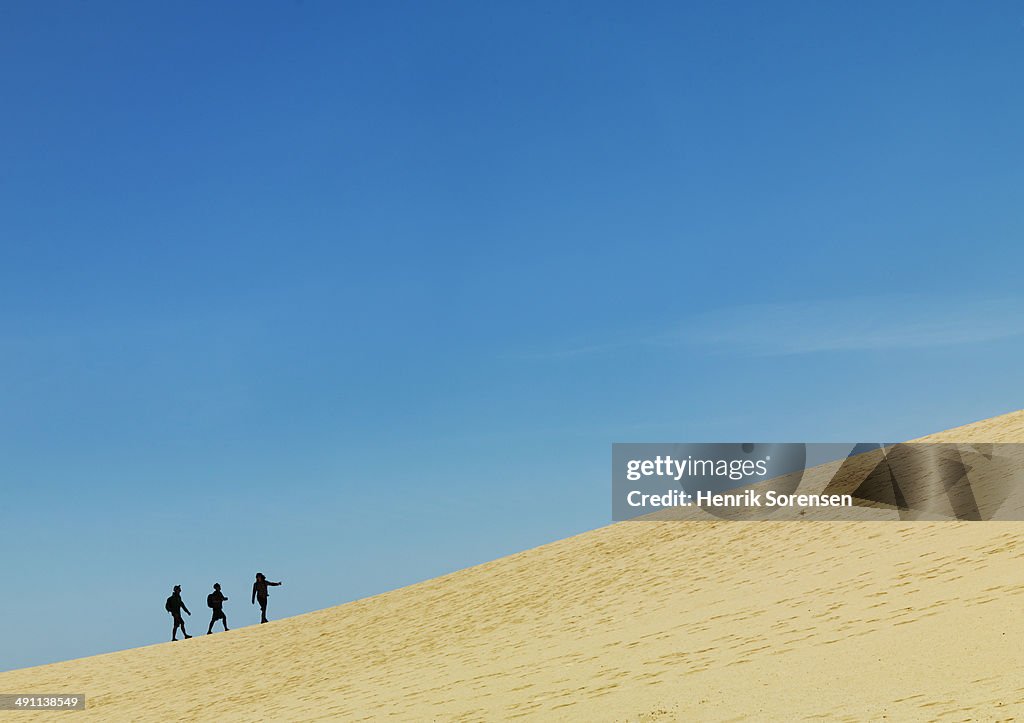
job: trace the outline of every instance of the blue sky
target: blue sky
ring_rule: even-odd
[[[25,3],[0,10],[0,549],[3,553],[0,670],[164,641],[171,627],[162,600],[180,583],[198,633],[208,620],[203,595],[220,580],[234,626],[259,620],[245,599],[255,570],[286,582],[271,595],[271,618],[347,602],[606,524],[610,519],[610,444],[617,441],[868,441],[909,438],[1022,407],[1024,149],[1024,7],[1019,3],[697,3],[174,3]]]

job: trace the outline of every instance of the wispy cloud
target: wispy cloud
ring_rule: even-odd
[[[894,350],[982,343],[1024,334],[1024,300],[1017,298],[987,299],[958,299],[947,297],[902,296],[878,296],[793,303],[766,303],[719,309],[684,320],[677,328],[649,340],[658,345],[682,345],[759,355],[787,355],[826,352]]]
[[[892,295],[793,302],[753,304],[721,308],[684,318],[671,329],[655,334],[611,337],[524,355],[539,360],[556,360],[610,353],[646,346],[692,348],[709,352],[767,356],[793,355],[832,352],[861,352],[939,347],[985,343],[1024,334],[1024,298],[962,298],[926,296]]]

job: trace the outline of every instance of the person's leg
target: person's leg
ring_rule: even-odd
[[[212,634],[212,628],[217,618],[216,614],[214,613],[211,618],[208,628],[208,633],[206,634]]]
[[[268,621],[266,616],[267,604],[268,601],[266,599],[262,599],[258,601],[260,606],[261,612],[261,623],[267,623]]]
[[[225,631],[229,631],[226,614],[222,614],[221,618],[224,630]]]
[[[179,626],[183,626],[181,619],[177,617],[174,618],[174,623],[172,631],[172,642],[177,640],[176,636]]]

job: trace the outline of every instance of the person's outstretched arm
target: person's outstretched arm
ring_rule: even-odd
[[[281,582],[272,582],[268,581],[268,585],[275,586],[279,586],[283,583]]]

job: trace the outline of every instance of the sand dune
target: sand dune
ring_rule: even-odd
[[[506,719],[575,720],[882,719],[1008,719],[1024,716],[1024,522],[623,522],[369,599],[281,621],[181,643],[154,646],[0,674],[0,691],[83,692],[89,696],[89,711],[71,715],[98,720],[502,720]],[[931,441],[1024,442],[1024,411],[927,437]],[[19,721],[53,714],[7,714]]]

